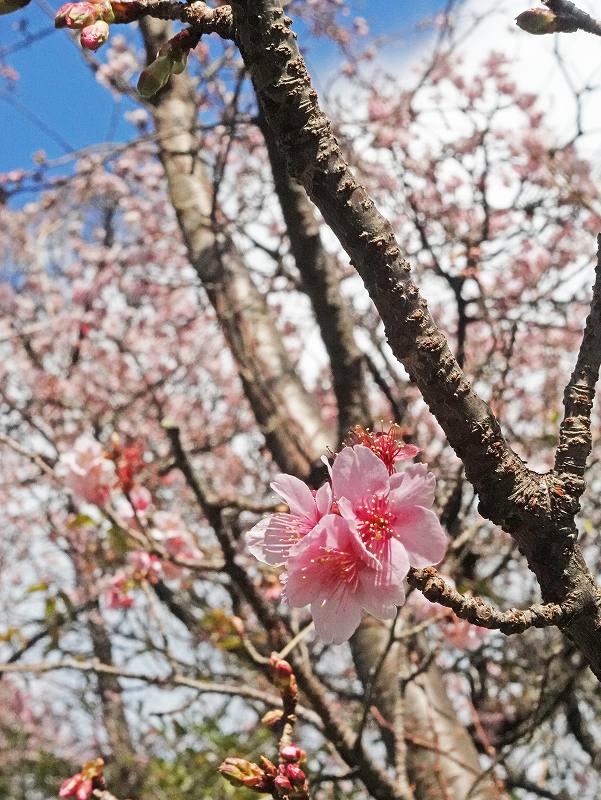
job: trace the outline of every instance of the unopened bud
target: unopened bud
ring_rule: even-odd
[[[267,785],[266,777],[264,771],[256,764],[243,759],[233,757],[227,759],[220,765],[219,770],[223,777],[234,786],[241,787],[243,786],[258,791],[263,791]]]
[[[83,29],[80,36],[80,44],[86,49],[94,51],[103,45],[109,38],[109,24],[103,20],[99,20]]]
[[[286,661],[282,659],[274,652],[270,657],[270,662],[272,670],[273,683],[280,692],[296,698],[298,691],[296,680],[292,666]]]
[[[54,23],[56,28],[67,27],[71,29],[80,29],[92,24],[100,18],[100,10],[95,4],[88,2],[69,2],[60,7],[55,16]]]
[[[543,8],[533,8],[520,13],[516,18],[516,23],[522,30],[535,35],[540,35],[555,32],[557,19],[555,13],[549,9]]]
[[[141,72],[137,85],[138,91],[142,97],[149,98],[153,96],[166,85],[171,74],[171,60],[165,56],[160,56]]]
[[[292,791],[293,787],[289,779],[285,776],[280,774],[274,779],[274,783],[280,792]]]
[[[27,6],[30,0],[0,0],[0,15],[8,14],[18,10]]]
[[[295,764],[287,764],[283,769],[284,773],[289,779],[294,786],[303,786],[306,780],[306,776],[302,769]]]
[[[273,778],[278,774],[278,769],[269,759],[264,756],[260,756],[261,764],[266,775]]]
[[[263,716],[261,720],[262,724],[271,729],[275,728],[281,723],[283,716],[283,711],[279,709],[273,709],[266,712]]]
[[[306,757],[306,753],[302,749],[295,745],[291,744],[285,746],[281,748],[280,752],[280,756],[282,760],[290,762],[297,762],[302,760]]]

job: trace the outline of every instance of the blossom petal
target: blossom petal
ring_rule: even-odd
[[[324,483],[317,491],[315,497],[315,503],[318,515],[320,518],[326,515],[330,509],[332,501],[332,491],[329,483]]]
[[[320,639],[325,643],[341,644],[347,642],[361,622],[361,604],[356,595],[346,586],[342,585],[333,593],[325,596],[320,600],[311,603],[311,613],[314,620],[316,632]]]
[[[432,472],[428,472],[426,464],[410,464],[402,472],[393,474],[390,478],[390,500],[398,504],[417,505],[429,508],[433,505],[436,480]]]
[[[381,565],[376,569],[363,569],[359,575],[361,602],[364,609],[380,619],[392,619],[396,613],[396,607],[404,604],[405,600],[404,582],[410,566],[408,556],[404,547],[401,543],[393,539],[387,543],[386,551],[380,554]]]
[[[246,533],[246,542],[249,552],[260,561],[275,566],[283,565],[289,556],[291,548],[300,541],[305,534],[311,529],[312,525],[305,520],[285,513],[277,513],[264,518]]]
[[[346,497],[354,507],[359,504],[363,498],[378,493],[387,493],[389,486],[389,477],[387,468],[381,460],[368,448],[362,445],[357,445],[353,447],[346,447],[337,455],[332,468],[332,486],[335,499]]]
[[[444,556],[448,545],[447,537],[435,513],[428,509],[417,506],[404,506],[399,512],[393,526],[397,537],[407,550],[410,565],[415,568],[420,568],[440,562]]]
[[[291,515],[302,517],[316,521],[316,511],[315,500],[308,486],[301,480],[291,475],[283,474],[278,474],[270,485],[273,490],[289,505]]]
[[[325,549],[344,551],[350,550],[349,543],[350,534],[346,521],[335,515],[327,515],[322,519],[301,544],[292,551],[287,563],[286,595],[292,607],[302,607],[309,604],[317,597],[322,597],[325,584],[334,582],[327,566],[323,565],[318,559]]]

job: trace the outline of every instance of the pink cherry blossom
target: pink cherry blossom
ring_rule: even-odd
[[[107,608],[112,609],[124,609],[132,607],[134,603],[133,597],[128,593],[128,589],[131,584],[131,579],[123,570],[119,570],[110,581],[104,593],[104,600]]]
[[[133,574],[134,579],[139,580],[146,579],[152,583],[156,583],[162,575],[162,565],[160,559],[155,555],[144,551],[138,550],[132,551],[129,555],[129,559],[134,571]]]
[[[419,568],[438,563],[444,556],[447,545],[446,536],[435,513],[430,508],[434,499],[435,478],[423,464],[408,465],[403,472],[390,475],[384,463],[368,448],[362,445],[344,448],[337,456],[332,467],[332,488],[340,512],[363,543],[366,561],[375,558],[382,562],[408,560],[408,566]]]
[[[153,527],[151,532],[155,540],[164,543],[165,548],[170,555],[175,558],[199,559],[202,555],[198,549],[192,544],[189,532],[187,530],[184,522],[178,514],[168,512],[158,511],[153,516]]]
[[[138,513],[142,513],[146,511],[152,501],[152,496],[148,490],[144,487],[134,487],[131,491],[129,496],[132,505]]]
[[[376,454],[384,463],[388,470],[389,474],[393,474],[400,462],[413,459],[420,452],[420,448],[412,444],[405,443],[402,438],[402,428],[396,424],[391,424],[387,431],[373,431],[360,425],[354,427],[347,438],[346,444],[350,446],[363,445]]]
[[[75,442],[73,449],[61,456],[58,467],[58,474],[63,477],[66,485],[75,495],[88,502],[103,506],[107,501],[115,484],[116,475],[113,462],[105,457],[102,447],[99,442],[87,435],[82,435]]]
[[[410,567],[406,555],[401,549],[396,560],[389,559],[383,564],[365,562],[361,538],[351,530],[347,521],[339,516],[330,514],[322,518],[298,553],[288,559],[285,593],[291,606],[302,607],[309,604],[318,636],[325,642],[339,644],[348,640],[360,623],[363,609],[382,619],[392,619],[396,612],[396,607],[405,601],[403,581]]]
[[[277,513],[269,516],[259,522],[247,533],[246,538],[249,551],[259,560],[275,566],[284,564],[295,548],[330,510],[331,502],[331,491],[328,483],[321,487],[317,492],[313,493],[308,486],[292,475],[279,474],[271,484],[272,489],[286,502],[290,509],[289,513]]]
[[[81,771],[75,774],[63,782],[58,793],[60,798],[66,798],[73,797],[77,800],[88,800],[92,795],[94,787],[94,780],[101,779],[104,765],[104,761],[100,758],[85,763]]]

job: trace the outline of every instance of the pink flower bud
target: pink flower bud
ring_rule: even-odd
[[[87,2],[79,3],[67,3],[60,7],[55,16],[54,24],[56,28],[67,27],[71,29],[81,29],[93,24],[100,18],[99,8],[94,4]]]
[[[65,798],[72,797],[80,784],[82,778],[81,773],[77,773],[64,781],[61,786],[59,792],[59,798]]]
[[[290,781],[286,776],[282,775],[278,775],[274,780],[275,786],[282,792],[291,791],[293,787]]]
[[[261,720],[262,724],[271,729],[276,728],[281,721],[283,716],[283,711],[278,709],[274,709],[266,712],[263,716]]]
[[[291,744],[283,747],[280,751],[280,756],[284,761],[295,762],[300,761],[305,758],[306,754],[302,749],[295,745]]]
[[[99,20],[91,25],[84,28],[81,33],[80,40],[82,47],[95,51],[105,43],[109,37],[109,24],[102,20]]]
[[[275,653],[270,657],[270,662],[274,671],[277,676],[285,677],[289,677],[293,674],[293,670],[291,666],[286,660],[280,659],[278,655]]]
[[[93,783],[91,779],[86,779],[81,782],[75,794],[76,800],[89,800],[92,794],[93,787]]]
[[[304,785],[306,778],[305,774],[302,769],[295,764],[287,764],[284,768],[284,773],[289,779],[294,786],[299,786]]]
[[[31,0],[0,0],[0,15],[11,13],[25,7]]]

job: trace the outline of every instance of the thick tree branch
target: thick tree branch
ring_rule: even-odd
[[[502,611],[484,603],[481,598],[463,595],[445,582],[433,566],[423,569],[410,571],[408,581],[410,585],[421,590],[425,597],[450,609],[459,617],[484,628],[499,630],[506,634],[520,633],[532,627],[538,628],[564,625],[575,616],[587,610],[580,603],[581,597],[573,601],[568,600],[561,604],[537,604],[525,609],[510,609]]]
[[[201,150],[197,130],[197,112],[194,81],[184,73],[173,80],[161,91],[152,107],[153,121],[161,144],[159,154],[165,170],[169,191],[190,260],[212,304],[237,367],[244,391],[258,424],[275,459],[282,470],[305,477],[309,474],[317,454],[334,442],[322,423],[319,407],[309,395],[289,359],[267,302],[254,283],[233,242],[221,229],[214,218],[214,192],[199,154]],[[169,38],[171,31],[166,23],[146,18],[140,22],[149,61],[153,60],[158,50]],[[189,8],[205,6],[198,2]]]

